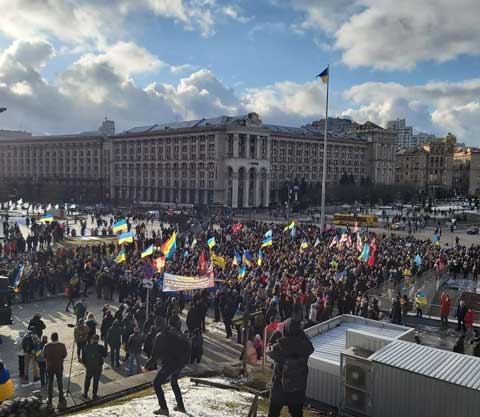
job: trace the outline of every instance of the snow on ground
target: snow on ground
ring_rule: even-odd
[[[170,416],[175,417],[246,417],[254,397],[250,394],[226,389],[220,389],[201,385],[195,386],[189,379],[185,378],[179,381],[187,413],[177,413],[173,409],[176,404],[173,393],[169,384],[164,384],[164,390],[170,411]],[[104,407],[83,412],[75,415],[78,417],[135,417],[154,416],[153,412],[159,408],[155,394],[143,397],[133,399],[124,403],[125,404]],[[219,378],[209,380],[228,384],[232,382],[228,380]]]

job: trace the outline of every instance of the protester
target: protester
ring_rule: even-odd
[[[128,360],[129,376],[137,374],[141,372],[140,357],[144,340],[144,338],[140,331],[139,327],[135,327],[134,332],[129,338],[127,344],[128,351],[129,355]]]
[[[43,351],[43,355],[45,359],[48,378],[48,403],[49,407],[52,407],[53,393],[53,383],[54,377],[56,378],[58,387],[59,403],[59,408],[62,408],[66,403],[63,391],[63,364],[67,354],[66,346],[58,340],[58,333],[55,332],[51,334],[51,342],[46,344]]]
[[[74,332],[74,336],[75,342],[77,346],[77,358],[80,363],[82,359],[83,352],[88,342],[90,333],[90,328],[85,324],[83,319],[79,319],[75,327]]]
[[[308,374],[308,368],[307,363],[309,356],[313,353],[314,349],[309,339],[302,330],[298,321],[288,318],[281,326],[281,330],[273,334],[269,343],[267,354],[274,362],[268,417],[279,417],[283,406],[287,406],[292,417],[301,417],[303,414],[303,407]]]
[[[36,355],[36,351],[39,343],[38,335],[35,333],[36,329],[32,326],[24,337],[22,341],[22,348],[24,352],[25,363],[24,376],[24,382],[28,382],[29,378],[29,370],[32,366],[33,382],[39,381],[39,372]]]
[[[442,328],[443,326],[447,328],[448,328],[448,319],[450,314],[451,304],[451,300],[448,294],[444,292],[442,292],[440,301],[441,303],[441,318]]]
[[[39,367],[41,387],[47,388],[48,390],[48,380],[46,368],[46,361],[44,357],[43,350],[45,346],[48,342],[48,337],[45,335],[43,335],[37,348],[36,354],[37,362]]]
[[[93,391],[92,400],[96,400],[98,397],[98,386],[101,375],[105,357],[107,356],[107,352],[104,346],[99,345],[99,336],[95,334],[92,337],[91,342],[86,347],[83,353],[83,360],[86,370],[83,398],[88,399],[88,392],[90,387],[90,383],[93,377]]]
[[[11,378],[9,370],[4,365],[2,361],[0,361],[0,402],[5,401],[13,397],[15,389],[14,384]]]
[[[44,323],[41,319],[41,315],[38,313],[34,315],[34,316],[30,321],[28,327],[29,329],[33,328],[33,332],[37,335],[38,338],[41,338],[43,334],[43,331],[46,327]]]
[[[191,346],[191,351],[190,364],[200,364],[203,353],[203,344],[204,342],[202,333],[200,328],[196,328],[193,332],[193,334],[190,340]]]
[[[118,320],[116,318],[112,324],[107,333],[106,340],[111,352],[111,367],[120,367],[120,352],[122,333],[122,329]]]
[[[465,321],[465,317],[468,309],[464,301],[462,300],[461,300],[457,308],[456,316],[458,325],[457,326],[457,331],[461,330],[465,333],[467,329],[466,326]]]
[[[157,415],[169,415],[169,410],[165,398],[162,385],[170,379],[171,386],[175,396],[177,404],[174,410],[182,413],[186,412],[181,391],[178,384],[178,378],[182,369],[190,358],[190,348],[188,339],[180,332],[174,329],[168,328],[161,332],[155,338],[152,355],[153,362],[161,361],[162,365],[153,382],[153,386],[155,390],[159,404],[160,409],[153,413]]]
[[[21,331],[20,329],[19,334],[15,340],[16,349],[18,360],[19,377],[22,381],[24,379],[25,361],[25,354],[22,345],[23,339],[26,333],[22,329]]]

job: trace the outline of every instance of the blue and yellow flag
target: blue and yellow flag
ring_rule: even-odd
[[[235,266],[241,265],[242,259],[239,253],[235,250],[233,256],[232,264]]]
[[[282,230],[285,232],[288,230],[292,230],[295,229],[295,220],[291,220],[293,221]]]
[[[152,244],[141,253],[141,258],[145,258],[145,257],[153,255],[153,248],[154,248],[153,244]]]
[[[39,220],[40,223],[50,223],[54,221],[54,219],[53,214],[49,213],[44,216],[42,216]]]
[[[238,277],[239,279],[243,279],[245,277],[247,270],[246,265],[243,265],[239,268],[238,273]]]
[[[218,255],[216,255],[213,251],[210,253],[211,257],[212,263],[216,266],[222,269],[224,269],[226,265],[225,259],[222,257]]]
[[[268,236],[270,237],[265,238],[262,242],[261,246],[262,248],[270,246],[272,246],[273,242],[272,240],[272,236]]]
[[[126,254],[124,249],[122,249],[119,253],[115,259],[115,263],[119,264],[125,262],[126,260]]]
[[[210,249],[212,249],[216,244],[215,237],[212,237],[207,240],[207,243]]]
[[[327,67],[320,73],[315,77],[317,78],[321,78],[322,81],[325,85],[328,81],[329,75],[329,68]]]
[[[123,233],[119,235],[118,236],[118,242],[119,244],[128,243],[133,243],[134,238],[133,237],[133,232],[131,231],[129,232]]]
[[[263,261],[263,253],[262,249],[259,249],[257,261],[257,265],[260,266],[262,265]]]
[[[19,285],[23,277],[24,271],[24,264],[20,265],[19,269],[15,277],[14,284],[14,289],[15,293],[18,293],[19,291]]]
[[[120,220],[113,225],[113,231],[114,233],[118,233],[124,231],[128,229],[128,227],[127,223],[125,219],[121,219],[123,220]]]
[[[244,251],[242,259],[243,263],[249,267],[251,267],[253,259],[253,257],[249,250],[244,250]]]
[[[306,249],[308,248],[309,244],[305,239],[301,244],[300,247],[300,251],[301,253]]]
[[[264,235],[265,238],[272,238],[273,236],[273,232],[272,230],[268,230]]]

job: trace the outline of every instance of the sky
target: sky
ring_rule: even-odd
[[[9,109],[0,115],[0,129],[18,129],[40,134],[72,133],[97,129],[104,117],[114,120],[118,131],[141,125],[257,112],[265,123],[299,126],[324,117],[326,86],[315,76],[330,64],[329,116],[350,117],[357,122],[371,121],[383,125],[390,119],[403,118],[417,130],[443,136],[448,132],[454,133],[460,142],[480,147],[480,0],[99,0],[0,0],[0,106]]]

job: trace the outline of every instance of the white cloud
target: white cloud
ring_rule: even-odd
[[[261,116],[263,120],[272,123],[283,124],[297,126],[309,120],[322,117],[325,111],[325,89],[323,85],[317,81],[313,81],[301,84],[288,81],[284,81],[260,88],[255,88],[247,89],[242,98],[242,102],[247,110],[258,112]]]
[[[132,74],[136,74],[155,71],[167,65],[145,49],[132,42],[118,42],[107,49],[104,53],[98,54],[90,53],[83,56],[76,63],[86,66],[104,64],[109,64],[117,73],[127,77]]]
[[[227,5],[221,8],[223,14],[227,16],[233,20],[235,20],[241,23],[247,23],[253,19],[250,17],[244,16],[242,12],[238,6],[236,5]]]
[[[354,86],[344,92],[344,99],[348,102],[353,102],[354,105],[344,111],[343,114],[361,122],[368,120],[383,124],[387,121],[398,117],[407,119],[407,121],[419,130],[432,131],[437,134],[445,135],[449,130],[456,134],[460,140],[480,146],[480,109],[480,79],[474,79],[456,83],[448,82],[432,82],[422,85],[407,86],[397,83],[366,83]]]
[[[401,0],[328,0],[324,1],[312,0],[289,0],[288,5],[302,14],[302,19],[292,27],[295,32],[311,30],[329,38],[333,46],[342,52],[342,61],[350,67],[370,67],[387,70],[410,69],[414,68],[418,62],[427,61],[443,62],[452,60],[464,54],[473,55],[480,55],[480,26],[477,19],[480,14],[480,2],[476,0]],[[326,42],[318,42],[322,45]]]

